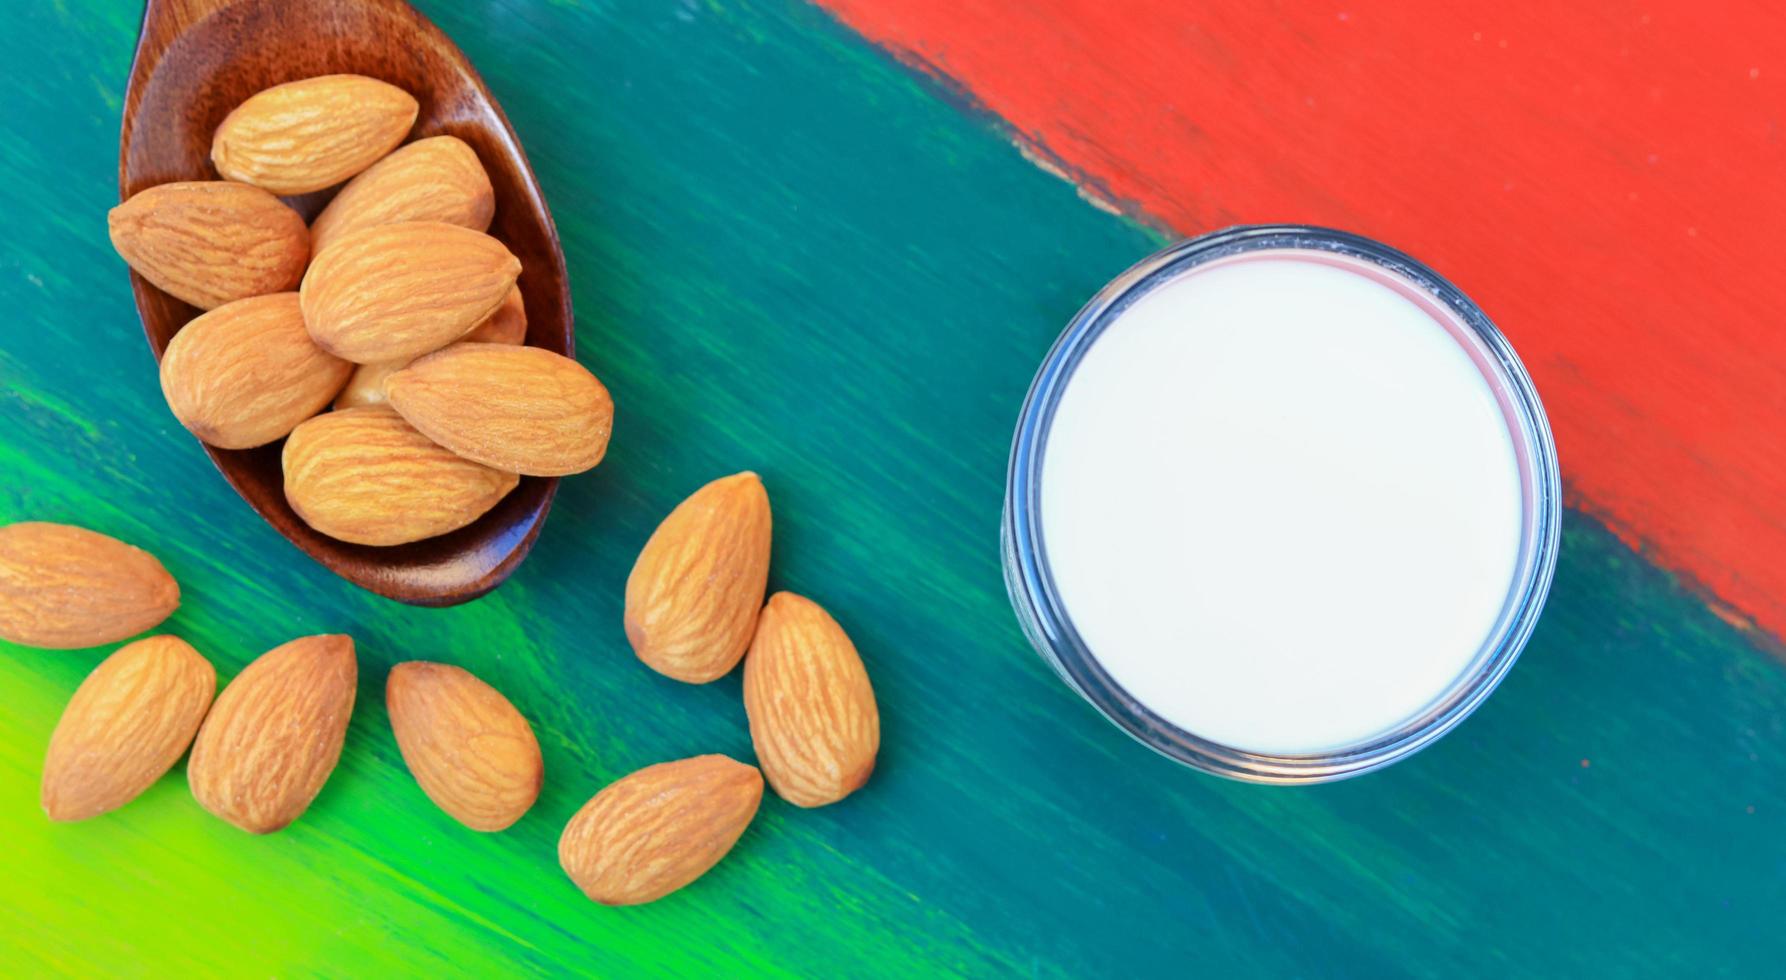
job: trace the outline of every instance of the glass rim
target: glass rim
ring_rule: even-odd
[[[1076,314],[1045,357],[1023,404],[1011,451],[1001,537],[1007,587],[1022,627],[1037,651],[1071,687],[1114,724],[1153,750],[1191,767],[1238,780],[1263,783],[1309,783],[1343,779],[1386,766],[1421,749],[1456,726],[1489,696],[1515,662],[1536,624],[1553,579],[1560,539],[1560,481],[1554,439],[1534,384],[1506,338],[1481,309],[1453,284],[1409,255],[1371,239],[1338,230],[1302,225],[1236,226],[1172,244],[1133,265],[1106,285]],[[1281,755],[1251,752],[1205,739],[1170,723],[1124,689],[1105,670],[1075,630],[1056,589],[1039,523],[1042,461],[1055,409],[1077,366],[1101,334],[1128,306],[1157,286],[1207,262],[1255,251],[1314,250],[1372,263],[1423,292],[1455,315],[1491,357],[1491,385],[1500,393],[1521,474],[1523,506],[1521,551],[1502,611],[1472,663],[1429,707],[1390,731],[1361,743],[1316,755]]]

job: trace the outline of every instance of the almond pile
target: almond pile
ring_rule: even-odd
[[[816,807],[839,801],[866,783],[879,748],[879,716],[873,690],[855,646],[831,616],[809,599],[783,591],[765,600],[773,523],[767,494],[755,472],[743,472],[708,483],[676,507],[647,541],[626,583],[624,631],[641,662],[666,676],[692,683],[712,682],[744,661],[744,703],[760,769],[715,754],[647,767],[608,786],[591,799],[566,826],[558,846],[561,866],[590,899],[618,906],[652,901],[698,878],[725,855],[750,823],[761,799],[764,777],[783,799],[799,807]]]
[[[214,133],[211,156],[221,180],[177,182],[145,189],[110,211],[110,240],[131,267],[159,289],[204,311],[173,336],[161,360],[161,387],[174,416],[199,439],[219,449],[251,449],[284,440],[285,497],[298,515],[320,533],[355,544],[392,546],[448,533],[475,522],[527,476],[564,476],[588,470],[602,461],[611,431],[614,405],[604,385],[574,359],[524,345],[527,318],[517,282],[522,264],[501,241],[487,234],[495,210],[493,185],[471,146],[448,134],[402,144],[420,112],[417,100],[397,87],[359,75],[327,75],[275,86],[236,106]],[[310,225],[278,196],[320,191],[346,181]]]
[[[879,748],[879,716],[873,690],[857,650],[840,625],[816,602],[789,592],[776,592],[765,605],[772,525],[768,496],[755,472],[743,472],[708,483],[676,507],[647,541],[628,579],[625,597],[625,632],[638,657],[654,670],[684,682],[705,683],[721,677],[744,660],[744,702],[759,763],[777,795],[802,808],[837,802],[867,782]]]
[[[74,693],[49,741],[42,781],[42,808],[55,821],[81,821],[126,805],[167,773],[191,747],[187,778],[195,801],[212,814],[250,833],[267,834],[286,827],[306,811],[333,772],[341,753],[356,699],[358,668],[353,639],[343,635],[306,636],[278,646],[249,663],[218,695],[216,672],[209,660],[181,638],[159,634],[124,645],[99,664]],[[421,787],[440,808],[474,830],[506,829],[531,807],[543,783],[540,751],[529,724],[503,696],[461,668],[411,661],[391,670],[386,700],[401,753]],[[79,649],[124,640],[159,625],[179,603],[179,587],[153,555],[102,534],[69,525],[29,522],[0,527],[0,639],[28,646]]]
[[[648,903],[688,884],[722,860],[753,820],[767,783],[798,807],[817,807],[845,798],[869,779],[879,747],[879,715],[869,678],[849,637],[828,613],[808,599],[782,591],[765,601],[772,521],[767,494],[755,473],[744,472],[708,483],[675,508],[648,539],[626,583],[624,630],[641,661],[667,676],[694,683],[712,682],[744,660],[744,704],[760,768],[712,754],[649,766],[604,787],[570,819],[559,840],[559,864],[588,898],[609,905]],[[358,667],[353,638],[342,635],[303,636],[263,653],[216,695],[216,671],[206,658],[182,639],[161,634],[124,645],[101,663],[75,692],[50,740],[42,783],[42,807],[53,821],[80,821],[123,806],[161,778],[189,750],[188,780],[194,800],[214,815],[252,834],[275,833],[301,816],[320,792],[340,758],[356,698]],[[472,830],[494,832],[513,826],[534,804],[543,786],[543,757],[530,723],[502,694],[459,666],[416,661],[394,666],[386,680],[386,705],[400,753],[421,789],[442,810]],[[0,527],[0,639],[34,647],[81,648],[124,640],[159,625],[179,604],[179,587],[153,555],[101,534],[68,525],[29,522]],[[484,480],[485,468],[428,440],[386,405],[340,409],[301,425],[286,445],[287,468],[312,467],[313,440],[335,440],[334,428],[353,428],[346,441],[372,448],[362,466],[381,474],[375,482],[408,494],[503,493],[514,484]],[[352,506],[318,515],[328,527],[376,542],[390,522],[364,522]],[[427,515],[401,515],[400,533],[425,536]],[[438,484],[426,489],[401,487],[411,468]],[[440,466],[407,467],[404,460],[429,454],[445,459]],[[353,499],[367,490],[349,484],[328,499]]]

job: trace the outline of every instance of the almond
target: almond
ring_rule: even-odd
[[[633,650],[646,665],[669,677],[692,683],[706,683],[727,674],[737,663],[751,643],[766,587],[771,548],[771,512],[768,497],[756,473],[744,472],[710,482],[678,505],[659,525],[642,550],[626,582],[624,627]]]
[[[87,648],[126,639],[162,623],[180,604],[179,585],[153,555],[105,535],[74,526],[43,522],[24,522],[0,527],[0,639],[28,646],[57,649]]]
[[[353,640],[346,635],[318,635],[296,639],[277,647],[250,663],[220,694],[196,737],[188,767],[189,785],[196,800],[211,813],[253,834],[276,832],[300,816],[318,794],[338,762],[355,698],[357,671]]]
[[[744,698],[753,742],[766,778],[782,798],[800,807],[815,807],[840,800],[865,783],[872,772],[879,743],[879,717],[871,684],[855,647],[835,620],[814,601],[783,591],[773,596],[761,613],[744,669]]]
[[[156,635],[121,647],[98,666],[76,690],[51,736],[42,779],[42,806],[52,821],[79,821],[105,813],[130,802],[167,772],[188,749],[216,691],[216,673],[210,662],[180,638]]]
[[[386,404],[384,386],[390,375],[407,366],[407,362],[368,364],[356,365],[345,387],[339,393],[332,405],[335,410],[360,407],[379,406]]]
[[[412,221],[439,221],[480,231],[488,230],[494,211],[494,194],[490,180],[472,147],[453,135],[420,139],[393,152],[347,183],[315,219],[310,227],[312,254],[320,253],[332,240],[354,231],[378,225]]]
[[[359,365],[334,402],[335,409],[385,404],[386,400],[384,385],[390,376],[411,362],[402,362]],[[519,345],[524,341],[526,330],[526,317],[519,288],[512,288],[498,310],[464,338],[469,341]]]
[[[169,342],[160,365],[161,386],[171,411],[185,427],[207,444],[227,449],[247,449],[273,442],[325,407],[347,381],[354,366],[321,350],[309,339],[295,291],[239,300],[213,310],[189,322]]]
[[[651,902],[694,881],[726,855],[754,817],[762,798],[763,778],[755,768],[722,755],[707,755],[646,767],[605,787],[568,822],[559,844],[560,865],[588,897],[605,905],[630,905]]]
[[[160,290],[190,305],[209,310],[239,299],[294,289],[304,273],[309,247],[302,217],[266,191],[240,183],[221,181],[167,183],[141,191],[108,212],[108,231],[116,252],[135,270]]]
[[[367,228],[341,236],[314,259],[300,286],[303,313],[314,341],[334,355],[362,364],[407,360],[435,350],[465,335],[496,311],[514,285],[521,264],[499,241],[480,232],[439,222],[409,222]]]
[[[283,195],[303,194],[329,187],[363,171],[399,145],[418,117],[418,101],[398,87],[364,76],[338,73],[286,83],[261,91],[237,106],[219,125],[213,137],[211,159],[220,174]]]
[[[539,745],[527,720],[495,689],[463,669],[445,664],[416,661],[397,664],[388,675],[386,697],[392,727],[404,761],[427,796],[440,808],[473,830],[492,832],[510,827],[533,805],[542,787],[543,765]]]
[[[302,519],[321,533],[351,543],[386,546],[406,543],[450,532],[474,522],[517,485],[518,477],[459,457],[426,438],[385,406],[340,410],[309,420],[295,429],[283,448],[284,487],[287,500]]]
[[[518,287],[514,287],[490,316],[461,339],[468,342],[505,344],[519,346],[525,342],[527,320],[522,295]]]
[[[611,431],[614,406],[605,386],[575,360],[538,348],[482,343],[460,343],[417,361],[388,378],[385,388],[390,404],[426,436],[460,455],[507,472],[539,476],[562,476],[590,469],[603,458]]]

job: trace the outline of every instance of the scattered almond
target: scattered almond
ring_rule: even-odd
[[[440,221],[482,232],[488,229],[495,209],[493,187],[473,148],[455,136],[436,136],[413,142],[396,150],[347,183],[311,224],[312,255],[320,252],[334,239],[354,231],[378,225],[412,221]]]
[[[313,339],[325,350],[358,364],[402,361],[428,353],[464,336],[496,311],[511,290],[520,271],[520,263],[499,241],[480,232],[440,222],[410,222],[370,227],[340,236],[314,259],[300,286],[303,313]]]
[[[346,542],[380,546],[397,545],[450,532],[474,522],[517,485],[518,477],[462,458],[429,440],[387,407],[377,406],[334,411],[307,421],[295,429],[283,448],[284,492],[295,512],[317,531]]]
[[[157,288],[186,303],[209,310],[240,299],[297,288],[310,253],[307,233],[301,216],[264,190],[227,180],[166,183],[143,190],[108,212],[108,229],[113,246],[129,265]]]
[[[660,524],[642,550],[626,582],[624,626],[631,647],[646,665],[669,677],[692,683],[705,683],[725,675],[740,661],[751,642],[765,594],[771,548],[771,512],[768,497],[756,473],[744,472],[710,482],[679,504]]]
[[[783,591],[772,596],[760,615],[755,638],[744,666],[744,697],[753,743],[765,775],[778,794],[799,807],[815,807],[840,800],[865,783],[872,772],[879,743],[879,718],[872,687],[856,649],[840,626],[814,601]]]
[[[354,366],[321,350],[309,339],[295,291],[239,300],[202,315],[185,325],[168,344],[160,365],[162,392],[177,419],[204,442],[224,449],[246,449],[274,442],[325,407],[346,382]]]
[[[216,691],[216,672],[210,663],[187,643],[173,636],[152,636],[121,647],[98,666],[80,685],[65,709],[51,737],[42,780],[42,806],[52,821],[79,821],[105,813],[130,802],[167,772],[191,744]]]
[[[87,648],[126,639],[162,623],[180,604],[180,588],[157,559],[145,551],[85,528],[45,522],[24,522],[0,527],[0,639],[28,646],[57,649]]]
[[[721,755],[707,755],[646,767],[609,785],[589,801],[568,823],[559,842],[560,865],[590,899],[608,905],[630,905],[651,902],[694,881],[723,858],[750,823],[760,804],[764,782],[756,768]]]
[[[353,640],[345,635],[323,635],[298,638],[267,652],[245,668],[218,696],[194,743],[187,773],[194,798],[211,813],[251,833],[264,834],[281,829],[303,814],[327,781],[339,758],[354,702],[357,671]]]
[[[403,759],[425,793],[444,811],[475,831],[501,831],[516,822],[535,802],[542,786],[543,768],[540,748],[529,723],[504,696],[469,672],[451,665],[415,661],[397,664],[389,674],[385,693],[391,722]]]
[[[511,288],[509,295],[493,314],[466,336],[465,341],[519,345],[524,341],[526,330],[526,317],[519,288]],[[384,385],[390,376],[411,362],[402,362],[359,365],[334,402],[335,409],[385,404],[386,400]]]
[[[462,456],[507,472],[538,476],[560,476],[584,471],[601,462],[612,430],[613,404],[605,386],[575,360],[538,348],[482,343],[460,343],[417,361],[388,378],[384,389],[391,405],[426,436]]]
[[[365,76],[339,73],[290,82],[261,91],[234,108],[215,131],[210,156],[220,174],[283,195],[303,194],[326,188],[356,175],[397,147],[413,125],[420,109],[416,100],[402,89]]]

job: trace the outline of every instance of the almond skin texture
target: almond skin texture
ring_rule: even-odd
[[[526,317],[519,288],[511,288],[509,295],[493,314],[466,336],[466,341],[519,345],[524,341],[526,330]],[[386,404],[384,386],[389,377],[410,362],[358,365],[347,384],[336,398],[333,407],[337,409]]]
[[[520,272],[520,263],[499,241],[480,232],[439,222],[410,222],[370,227],[341,236],[318,255],[305,274],[300,289],[303,313],[313,339],[325,350],[356,363],[401,362],[432,352],[464,336],[493,314],[506,298]]]
[[[535,803],[542,784],[543,766],[540,748],[528,722],[503,695],[465,670],[445,664],[415,661],[397,664],[388,676],[386,695],[391,724],[404,761],[425,793],[443,810],[473,830],[492,832],[510,827]]]
[[[708,483],[678,505],[654,532],[639,555],[626,583],[624,623],[627,638],[640,660],[657,672],[688,683],[706,683],[729,673],[750,646],[765,593],[770,558],[772,517],[767,495],[756,473],[743,472]]]
[[[32,647],[56,649],[86,648],[128,639],[159,624],[179,606],[181,590],[154,555],[102,534],[74,526],[42,522],[25,522],[0,527],[0,639]]]
[[[483,322],[461,339],[467,342],[492,343],[519,346],[525,341],[527,320],[522,295],[518,287],[513,287],[498,308]]]
[[[763,780],[756,768],[717,754],[652,765],[612,783],[589,801],[567,824],[559,844],[560,865],[590,899],[606,905],[634,905],[653,901],[694,881],[726,855],[754,817],[762,798]]]
[[[614,405],[605,387],[575,360],[538,348],[482,343],[461,343],[419,360],[388,378],[384,389],[391,405],[422,433],[461,456],[507,472],[538,476],[562,476],[589,470],[602,460],[611,433]]]
[[[322,409],[346,383],[355,365],[323,352],[311,341],[301,314],[298,293],[288,292],[236,301],[193,319],[174,336],[163,355],[160,372],[163,393],[176,418],[204,443],[227,449],[247,449],[273,442]]]
[[[472,147],[454,136],[438,136],[419,140],[394,151],[345,185],[311,224],[312,255],[318,253],[332,241],[347,233],[378,225],[412,221],[438,221],[480,231],[488,230],[494,211],[494,196],[491,182]]]
[[[258,835],[278,831],[300,816],[320,791],[338,762],[355,698],[357,669],[353,640],[344,634],[302,637],[270,650],[245,668],[220,694],[198,733],[187,770],[193,796],[208,811],[242,829]]]
[[[781,797],[800,807],[816,807],[840,800],[865,783],[872,772],[879,743],[879,716],[870,682],[855,647],[835,620],[816,603],[788,592],[774,594],[762,612],[744,670],[744,697],[753,743],[767,779]]]
[[[342,74],[320,76],[275,86],[255,94],[234,109],[215,130],[211,152],[212,162],[221,175],[282,195],[303,194],[329,187],[360,173],[397,147],[412,127],[419,110],[418,102],[404,90],[365,76]]]
[[[283,448],[284,487],[288,503],[311,527],[338,540],[376,546],[398,545],[444,534],[473,523],[519,483],[517,477],[462,458],[426,438],[387,407],[377,406],[330,412],[296,428]]]
[[[108,212],[108,231],[115,249],[133,269],[162,291],[202,310],[214,309],[232,301],[296,288],[304,273],[309,251],[308,233],[299,214],[262,189],[227,181],[175,182],[145,189]]]
[[[50,739],[42,782],[42,806],[53,821],[76,821],[107,813],[131,801],[166,773],[188,749],[216,693],[216,675],[211,663],[185,642],[173,636],[153,636],[121,647],[97,667],[79,687],[65,709]]]
[[[346,385],[336,397],[332,407],[336,410],[361,407],[386,405],[384,386],[390,376],[407,365],[407,362],[356,365]]]

